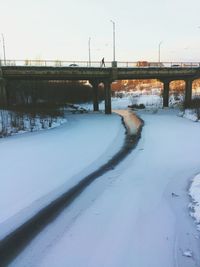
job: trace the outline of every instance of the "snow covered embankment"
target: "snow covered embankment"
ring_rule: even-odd
[[[195,122],[196,122],[200,121],[198,119],[197,112],[196,114],[195,110],[191,109],[186,109],[185,111],[181,112],[180,111],[178,115],[181,117],[182,117],[186,118]]]
[[[189,207],[191,210],[190,214],[191,214],[192,217],[194,217],[197,224],[197,228],[200,232],[200,173],[193,178],[192,183],[189,190],[189,195],[190,195],[192,199],[192,203],[190,203]]]
[[[74,186],[81,180],[104,164],[116,154],[124,144],[125,130],[122,125],[120,116],[115,115],[107,116],[100,114],[94,114],[86,115],[72,115],[68,117],[68,123],[58,128],[51,130],[15,136],[5,139],[0,140],[0,160],[1,176],[0,199],[0,240],[16,229],[22,224],[55,199]]]
[[[47,115],[43,116],[39,115],[34,115],[34,116],[27,113],[18,113],[13,111],[5,110],[0,110],[0,137],[5,137],[28,132],[32,132],[44,130],[53,128],[58,127],[63,124],[67,122],[67,119],[60,115],[61,116],[51,116]]]

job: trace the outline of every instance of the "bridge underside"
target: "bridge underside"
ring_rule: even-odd
[[[185,91],[185,105],[187,108],[190,104],[192,96],[192,84],[193,80],[200,78],[200,68],[130,68],[105,68],[63,67],[28,67],[5,66],[0,69],[0,92],[1,96],[0,101],[0,105],[8,105],[8,95],[6,92],[6,81],[13,80],[13,81],[18,80],[89,80],[93,87],[93,101],[94,111],[99,111],[98,100],[98,86],[100,83],[104,83],[105,101],[105,114],[111,114],[111,85],[114,80],[143,79],[157,79],[163,82],[163,106],[167,108],[169,101],[169,86],[171,81],[178,80],[184,80],[186,84]]]

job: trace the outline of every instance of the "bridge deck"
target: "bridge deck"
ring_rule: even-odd
[[[56,80],[96,80],[94,79],[103,80],[110,80],[137,79],[169,79],[174,80],[190,78],[195,79],[200,78],[200,67],[170,67],[172,68],[164,67],[136,67],[132,68],[128,67],[120,68],[114,68],[106,67],[102,68],[98,67],[56,67],[34,66],[1,66],[1,76],[6,79],[33,79]]]

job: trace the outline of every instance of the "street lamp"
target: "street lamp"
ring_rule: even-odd
[[[159,44],[158,49],[158,61],[160,64],[160,51],[161,45],[163,42],[162,40]]]
[[[5,47],[5,42],[3,33],[1,34],[2,36],[2,41],[3,49],[4,61],[4,65],[6,65],[6,60]]]
[[[113,66],[116,66],[115,55],[115,22],[112,20],[109,21],[113,24]]]
[[[89,37],[88,44],[88,48],[89,52],[88,50],[89,54],[89,68],[91,65],[91,51],[90,47],[91,37]]]

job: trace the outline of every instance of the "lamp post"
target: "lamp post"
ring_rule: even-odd
[[[89,67],[91,67],[91,50],[90,45],[91,41],[91,37],[89,37],[88,44],[89,60]]]
[[[116,65],[115,56],[115,22],[112,20],[109,21],[112,23],[113,27],[113,66],[116,67],[117,63]]]
[[[159,44],[158,49],[158,61],[160,64],[160,55],[161,45],[163,42],[162,40]]]
[[[5,42],[3,33],[1,34],[2,36],[2,41],[3,49],[4,61],[4,65],[6,65],[6,60],[5,47]]]

